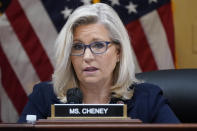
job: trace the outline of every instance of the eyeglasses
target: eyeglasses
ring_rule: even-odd
[[[88,48],[89,48],[93,54],[101,54],[106,52],[108,48],[108,45],[112,42],[104,41],[97,41],[99,42],[94,42],[88,45],[86,45],[82,43],[75,43],[72,45],[71,54],[73,56],[80,56],[84,54],[87,47]]]

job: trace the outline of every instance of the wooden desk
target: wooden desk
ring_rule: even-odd
[[[64,121],[60,120],[56,121],[50,120],[41,120],[39,121],[35,124],[8,124],[4,123],[0,124],[0,131],[9,131],[13,130],[22,131],[105,131],[103,130],[112,131],[160,131],[197,131],[197,124],[143,124],[136,120],[132,121],[120,120],[121,121],[109,120],[111,121],[103,120],[90,120],[82,119],[80,120],[72,120]]]

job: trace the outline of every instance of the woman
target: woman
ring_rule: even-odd
[[[141,83],[135,78],[134,65],[129,37],[125,28],[119,17],[111,7],[105,4],[100,3],[92,5],[83,6],[74,11],[61,31],[56,42],[56,65],[52,82],[47,82],[41,83],[35,86],[33,92],[29,97],[29,101],[26,106],[18,122],[25,122],[25,116],[28,114],[36,114],[38,119],[43,119],[50,116],[50,105],[56,103],[69,103],[67,92],[70,89],[75,89],[82,93],[82,98],[80,97],[78,103],[91,104],[97,104],[116,103],[121,101],[128,105],[128,117],[140,119],[146,123],[178,123],[179,121],[169,107],[166,100],[162,96],[161,90],[156,86],[145,83]]]

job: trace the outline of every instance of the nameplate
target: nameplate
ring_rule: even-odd
[[[127,118],[127,106],[123,104],[55,104],[51,106],[51,118],[71,118],[75,117],[80,118],[100,118],[98,117],[105,118],[105,117],[108,118]]]

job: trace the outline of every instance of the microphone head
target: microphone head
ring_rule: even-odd
[[[72,89],[68,89],[67,92],[67,103],[70,104],[81,104],[82,102],[83,96],[81,90],[78,88],[70,88]]]

